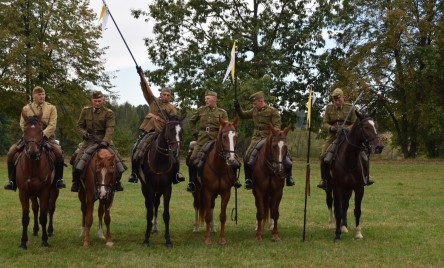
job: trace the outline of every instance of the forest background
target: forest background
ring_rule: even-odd
[[[237,40],[236,82],[238,97],[244,109],[250,107],[247,98],[252,93],[262,89],[266,94],[268,103],[281,111],[284,126],[290,123],[298,127],[304,124],[309,85],[313,85],[317,98],[313,108],[312,129],[316,134],[320,127],[323,109],[330,100],[330,92],[336,87],[342,87],[351,102],[363,91],[358,108],[364,112],[376,109],[380,132],[385,133],[386,142],[399,153],[388,152],[387,156],[406,158],[442,158],[444,154],[444,9],[444,1],[400,1],[285,1],[268,0],[232,1],[175,1],[158,0],[149,2],[146,9],[131,11],[135,19],[154,21],[153,34],[146,37],[147,56],[157,69],[145,71],[150,83],[161,87],[172,86],[174,93],[174,101],[181,114],[191,114],[195,108],[203,104],[203,93],[210,88],[219,94],[219,106],[227,110],[231,119],[234,115],[233,103],[234,93],[232,81],[221,82],[229,61],[233,41]],[[76,121],[83,106],[88,105],[91,91],[97,87],[107,93],[108,106],[116,112],[116,127],[114,142],[121,153],[127,157],[138,134],[138,127],[148,110],[148,105],[133,106],[128,103],[118,104],[109,78],[116,74],[104,72],[102,58],[107,48],[98,46],[97,39],[103,34],[97,26],[96,15],[89,7],[88,0],[59,1],[25,0],[0,2],[0,95],[0,155],[6,154],[9,146],[20,138],[21,134],[18,124],[19,111],[29,100],[30,92],[35,85],[42,85],[47,93],[47,100],[57,106],[59,116],[57,134],[66,154],[71,154],[81,140],[75,129]],[[294,132],[291,142],[293,157],[303,157],[307,152],[302,150],[306,141],[306,130],[302,129]],[[239,152],[244,151],[252,131],[252,122],[242,121],[240,127]],[[192,132],[185,125],[187,135],[182,147],[185,151]],[[316,147],[311,153],[318,155]]]

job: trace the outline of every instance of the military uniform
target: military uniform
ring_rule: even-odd
[[[55,139],[54,135],[57,123],[57,111],[56,107],[48,102],[44,102],[40,104],[34,101],[26,105],[22,109],[22,113],[29,117],[36,116],[41,113],[42,113],[43,134],[44,136],[50,144],[51,150],[53,151],[56,158],[55,169],[55,180],[58,188],[62,188],[66,187],[63,181],[64,155],[61,147]],[[23,141],[22,140],[12,145],[8,151],[7,158],[9,178],[11,182],[5,186],[5,189],[15,190],[16,186],[15,183],[15,179],[13,158],[18,150],[17,145]],[[44,89],[37,85],[33,90],[32,94],[45,93]],[[23,132],[24,130],[25,121],[21,114],[20,119],[20,126]]]
[[[259,109],[255,107],[249,110],[243,111],[239,106],[239,110],[235,107],[237,113],[241,119],[252,119],[254,124],[254,128],[253,133],[250,144],[245,153],[244,158],[244,167],[246,183],[246,189],[252,189],[251,172],[251,165],[249,164],[249,160],[250,156],[254,150],[259,141],[267,137],[270,133],[269,124],[276,128],[280,129],[281,125],[281,117],[278,110],[276,108],[266,105]],[[287,159],[288,166],[286,166],[287,180],[287,186],[293,186],[294,182],[291,175],[291,159]],[[264,93],[260,91],[253,94],[249,97],[250,102],[254,102],[255,100],[264,98]],[[287,157],[290,158],[290,157],[287,153]]]

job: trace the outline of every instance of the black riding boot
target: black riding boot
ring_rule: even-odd
[[[14,163],[8,162],[7,165],[8,171],[8,175],[9,181],[4,187],[5,190],[11,190],[16,191],[17,188],[15,174],[15,168]]]
[[[319,188],[324,189],[322,190],[327,190],[327,180],[329,177],[329,166],[324,162],[325,163],[321,163],[321,180],[317,186]]]
[[[253,183],[251,177],[251,172],[252,174],[251,167],[246,163],[244,163],[244,167],[245,181],[245,189],[250,190],[253,188]]]
[[[66,186],[63,180],[63,174],[64,166],[64,162],[60,162],[55,164],[55,173],[56,187],[59,189],[66,188]]]
[[[132,171],[130,176],[128,180],[128,182],[132,183],[136,183],[138,182],[138,178],[137,174],[135,170],[139,168],[138,167],[139,163],[138,162],[133,160],[132,163]]]
[[[175,168],[176,172],[175,176],[173,180],[173,184],[177,184],[181,182],[185,181],[185,177],[179,172],[179,168],[180,166],[179,161],[176,161]]]
[[[72,183],[71,192],[78,192],[79,190],[79,188],[80,172],[74,169],[72,173],[72,177],[73,177]]]
[[[197,170],[195,166],[194,165],[190,165],[189,168],[189,182],[186,190],[189,192],[194,193],[196,189],[195,183],[194,182],[194,178],[196,175]]]
[[[286,174],[287,174],[286,181],[286,186],[294,186],[295,184],[295,182],[292,177],[292,169],[290,166],[288,169],[287,167]]]
[[[233,171],[235,175],[235,180],[234,178],[233,186],[237,189],[241,188],[242,186],[242,185],[238,179],[237,173],[238,175],[239,166],[231,166]]]

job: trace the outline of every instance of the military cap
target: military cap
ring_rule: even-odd
[[[205,96],[213,96],[217,97],[217,93],[213,91],[206,91]]]
[[[45,91],[42,87],[38,86],[34,87],[34,88],[32,92],[33,94],[38,93],[44,93]]]
[[[166,87],[162,88],[160,92],[164,92],[171,93],[171,91],[172,91],[170,87]]]
[[[264,93],[261,91],[255,93],[251,95],[250,94],[249,100],[252,102],[258,99],[264,98]]]
[[[103,94],[99,91],[93,91],[92,95],[92,99],[98,99],[103,97]]]
[[[338,88],[336,88],[332,93],[332,97],[335,98],[337,98],[343,96],[343,92],[342,89]]]

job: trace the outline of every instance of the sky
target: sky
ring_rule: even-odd
[[[106,72],[112,72],[119,71],[113,74],[117,77],[110,82],[115,86],[112,90],[116,91],[120,96],[117,102],[120,104],[127,102],[135,106],[146,104],[144,97],[140,88],[139,77],[136,71],[136,66],[117,29],[110,16],[108,20],[106,28],[102,34],[102,38],[98,41],[100,47],[109,47],[106,51],[104,56]],[[131,14],[131,9],[141,9],[148,11],[149,0],[105,0],[109,10],[134,57],[136,62],[145,70],[154,69],[154,65],[149,61],[147,50],[143,39],[151,35],[152,31],[153,22],[145,22],[143,18],[135,19]],[[103,4],[102,0],[90,0],[90,7],[97,15],[97,23],[99,23],[99,14]],[[157,96],[159,87],[152,85],[154,95]]]

